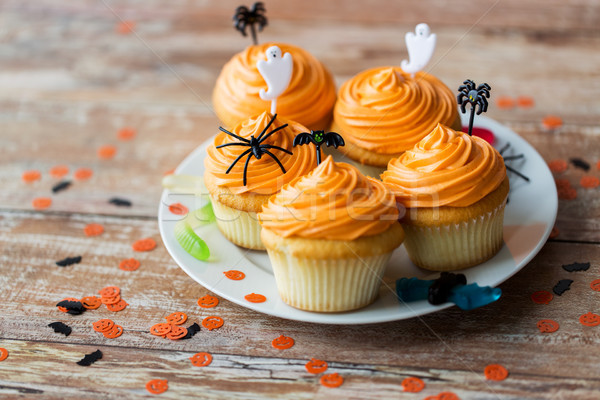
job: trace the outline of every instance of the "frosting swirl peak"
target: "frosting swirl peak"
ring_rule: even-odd
[[[502,157],[491,145],[481,138],[458,132],[438,124],[433,131],[411,149],[389,162],[388,168],[382,175],[383,182],[395,194],[397,201],[408,207],[431,207],[442,206],[463,207],[471,205],[480,200],[499,186],[506,177],[506,170]]]
[[[307,175],[298,178],[282,188],[280,192],[270,198],[268,204],[263,206],[263,212],[258,215],[261,225],[283,237],[298,237],[314,239],[345,240],[353,240],[363,236],[372,236],[383,232],[398,220],[398,212],[393,194],[379,181],[362,175],[355,167],[345,163],[335,163],[330,155],[321,164]]]
[[[237,139],[221,131],[216,137],[212,145],[208,147],[205,162],[206,171],[214,176],[216,185],[227,187],[234,194],[250,192],[268,195],[276,193],[282,186],[295,178],[308,172],[316,166],[316,154],[310,146],[301,146],[293,148],[293,140],[296,135],[307,130],[304,126],[292,121],[286,121],[277,117],[263,136],[287,123],[287,127],[277,131],[260,144],[278,146],[294,153],[291,155],[277,149],[269,149],[281,163],[287,172],[282,172],[280,167],[270,155],[264,153],[259,160],[250,153],[238,161],[228,174],[226,172],[229,167],[242,153],[251,148],[247,146],[230,146],[219,148],[217,146],[230,143],[242,143]],[[241,137],[249,139],[253,136],[257,139],[272,119],[271,113],[264,112],[238,124],[230,132]],[[244,165],[249,154],[250,158],[248,163],[246,187],[243,184]]]
[[[349,141],[367,150],[381,154],[395,154],[410,149],[439,123],[450,126],[458,123],[459,117],[455,98],[450,89],[434,76],[419,71],[414,78],[399,67],[380,67],[364,71],[344,83],[340,89],[337,103],[334,109],[334,121]]]

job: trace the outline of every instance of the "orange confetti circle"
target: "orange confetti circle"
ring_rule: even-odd
[[[180,325],[186,322],[188,318],[188,317],[185,313],[181,312],[175,312],[164,318],[168,321],[166,322],[175,325]]]
[[[541,291],[537,291],[531,294],[531,300],[537,304],[548,304],[553,299],[553,295],[549,291],[543,290]]]
[[[4,348],[0,348],[0,362],[6,360],[9,354],[7,350]]]
[[[344,378],[337,373],[333,373],[331,374],[324,375],[320,378],[320,382],[323,386],[331,388],[336,388],[342,385],[344,381]]]
[[[98,309],[102,304],[101,299],[95,296],[86,296],[88,297],[83,297],[81,300],[82,305],[87,309]]]
[[[293,338],[282,335],[278,336],[280,337],[274,339],[271,344],[276,349],[282,350],[292,348],[290,347],[294,346],[295,342]]]
[[[568,166],[568,164],[565,160],[559,159],[554,159],[556,160],[551,160],[548,164],[550,170],[554,173],[561,173],[567,170]]]
[[[549,116],[544,117],[542,121],[543,126],[547,129],[555,129],[560,127],[564,124],[561,118],[557,116],[551,115],[547,115]]]
[[[136,132],[135,129],[126,127],[121,129],[118,132],[118,139],[119,139],[123,141],[127,141],[132,139],[136,136]]]
[[[122,335],[123,331],[123,327],[115,324],[110,330],[102,332],[105,337],[111,339],[117,338],[118,337]]]
[[[159,323],[154,325],[150,328],[150,332],[152,335],[159,336],[164,336],[168,334],[172,329],[173,327],[174,326],[168,323]]]
[[[121,299],[116,303],[112,304],[106,304],[107,309],[110,311],[114,312],[118,312],[123,310],[129,305],[125,300]]]
[[[114,297],[120,294],[120,288],[116,286],[107,286],[97,292],[102,296],[100,297]]]
[[[484,370],[484,374],[486,379],[490,380],[499,381],[505,380],[508,376],[508,370],[503,366],[499,364],[491,364],[486,366]]]
[[[553,227],[549,236],[550,240],[551,239],[557,238],[560,233],[559,229],[557,227]]]
[[[248,301],[254,303],[261,303],[266,301],[266,297],[264,295],[253,293],[252,293],[245,296],[243,297]]]
[[[132,245],[133,250],[139,252],[151,251],[152,250],[157,247],[156,246],[156,242],[151,238],[146,238],[138,240]]]
[[[214,329],[217,329],[223,326],[224,322],[224,321],[221,317],[215,316],[211,316],[204,318],[202,321],[202,326],[203,326],[210,331]]]
[[[135,26],[135,22],[133,21],[122,21],[117,24],[116,29],[117,33],[124,35],[129,34],[134,30]]]
[[[168,381],[166,380],[154,379],[149,381],[148,381],[145,386],[147,391],[153,394],[159,394],[164,393],[167,389],[168,391]]]
[[[317,374],[324,372],[328,369],[328,365],[326,361],[321,360],[313,358],[310,361],[305,364],[305,367],[308,373]]]
[[[100,332],[106,332],[111,330],[115,325],[115,324],[112,320],[108,319],[101,319],[101,320],[94,322],[92,326],[95,331]]]
[[[589,313],[584,314],[579,317],[579,321],[582,325],[591,327],[595,326],[600,325],[600,315],[591,312],[587,312]]]
[[[106,296],[102,296],[101,299],[102,303],[106,305],[112,305],[118,303],[121,299],[121,297],[118,293],[117,295],[110,297]]]
[[[175,203],[170,205],[169,206],[169,210],[172,214],[179,215],[186,215],[189,211],[187,207],[179,203]]]
[[[590,283],[590,288],[595,291],[599,291],[600,293],[600,279],[596,279]]]
[[[89,237],[90,236],[97,236],[103,233],[104,229],[103,225],[95,223],[92,223],[85,226],[84,231],[85,235]]]
[[[403,390],[406,392],[410,392],[415,393],[419,392],[423,390],[425,386],[425,383],[420,378],[414,377],[407,377],[402,381],[401,385],[403,386]]]
[[[200,367],[204,367],[210,365],[213,359],[212,355],[209,353],[204,352],[200,352],[193,355],[193,356],[188,359],[190,359],[193,366]]]
[[[584,188],[595,188],[599,186],[600,184],[600,180],[596,177],[587,175],[582,177],[580,181],[580,185]]]
[[[128,271],[133,271],[137,270],[140,266],[140,261],[134,258],[128,258],[130,259],[125,259],[120,262],[119,267],[121,270]]]
[[[520,107],[524,108],[528,108],[533,107],[535,103],[533,98],[529,96],[519,96],[517,99],[517,105]]]
[[[198,299],[197,303],[199,307],[206,308],[211,308],[215,307],[219,304],[219,300],[216,296],[206,295]]]
[[[537,327],[541,333],[551,333],[556,332],[559,328],[559,324],[555,321],[549,319],[545,319],[537,322]]]
[[[68,174],[69,172],[69,167],[64,165],[59,165],[51,168],[49,172],[52,177],[57,178],[61,178]]]
[[[233,280],[241,280],[245,278],[245,274],[241,271],[235,270],[228,270],[230,271],[225,271],[224,273],[227,278]]]
[[[442,392],[437,395],[437,400],[460,400],[460,399],[455,393],[451,392]]]
[[[40,179],[41,177],[41,173],[37,170],[29,170],[22,173],[22,180],[27,183],[31,183]]]
[[[515,101],[510,97],[506,96],[501,96],[496,99],[496,104],[498,108],[503,109],[511,109],[516,106],[515,105]]]
[[[47,197],[39,197],[32,200],[32,206],[36,209],[45,209],[51,206],[52,204],[52,199]]]
[[[78,168],[74,173],[74,178],[78,180],[85,180],[91,178],[93,174],[92,170],[88,168]]]
[[[97,154],[100,159],[112,159],[115,155],[117,150],[115,146],[111,145],[106,145],[99,148],[98,149]]]
[[[165,337],[171,340],[177,340],[182,338],[187,335],[188,331],[187,328],[177,325],[173,325],[171,330]]]

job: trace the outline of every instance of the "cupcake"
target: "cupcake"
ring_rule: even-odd
[[[267,202],[270,196],[278,192],[283,185],[315,168],[316,164],[316,155],[307,147],[294,148],[292,155],[293,140],[296,135],[307,130],[303,125],[272,116],[267,111],[238,124],[229,133],[221,132],[215,137],[214,142],[206,151],[204,180],[210,196],[219,229],[228,240],[240,246],[251,249],[265,250],[260,238],[260,227],[256,215]],[[262,135],[261,145],[269,146],[263,149],[273,154],[263,153],[258,160],[247,145],[239,145],[245,140],[258,139]]]
[[[277,108],[278,115],[290,120],[296,121],[312,130],[327,129],[331,123],[332,111],[336,97],[334,81],[332,76],[324,65],[303,49],[288,44],[276,44],[284,53],[289,52],[293,58],[293,72],[291,80],[287,89],[278,99]],[[265,87],[265,82],[257,68],[257,61],[265,59],[265,51],[275,44],[270,42],[265,44],[249,46],[242,52],[235,55],[223,68],[217,80],[213,93],[213,107],[218,117],[226,127],[231,127],[250,116],[255,115],[269,108],[269,102],[261,99],[258,92]]]
[[[420,71],[413,77],[398,67],[380,67],[363,71],[343,84],[339,91],[338,98],[334,110],[334,120],[331,130],[342,133],[347,143],[341,151],[358,163],[357,167],[362,171],[372,176],[378,176],[386,167],[391,159],[399,156],[405,151],[410,149],[433,129],[439,123],[460,131],[461,123],[455,97],[450,89],[435,77]]]
[[[447,271],[465,268],[484,262],[496,254],[503,245],[503,215],[509,189],[509,184],[502,156],[484,139],[459,132],[438,124],[435,129],[412,148],[399,157],[391,160],[386,171],[382,175],[382,182],[396,195],[396,200],[406,208],[406,213],[401,220],[406,236],[405,246],[412,261],[417,265],[428,270]]]
[[[279,293],[284,302],[296,308],[309,311],[330,312],[347,311],[363,307],[373,302],[377,296],[386,264],[392,253],[402,242],[404,237],[403,230],[397,221],[398,213],[394,197],[380,181],[364,176],[354,167],[345,163],[336,163],[330,155],[312,172],[289,183],[277,194],[271,197],[258,216],[262,226],[261,237],[270,258]]]

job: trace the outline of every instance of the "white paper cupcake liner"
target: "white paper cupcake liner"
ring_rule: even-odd
[[[211,200],[217,224],[219,229],[226,238],[235,244],[246,248],[258,250],[266,250],[261,240],[260,235],[261,227],[256,213],[239,210],[229,207],[221,203],[211,195]]]

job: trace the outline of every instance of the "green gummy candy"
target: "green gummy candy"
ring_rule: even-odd
[[[206,244],[194,231],[185,219],[175,225],[174,233],[177,241],[184,250],[189,254],[199,260],[207,260],[210,256],[210,250]]]

